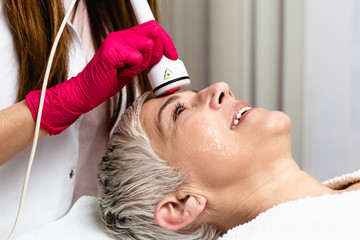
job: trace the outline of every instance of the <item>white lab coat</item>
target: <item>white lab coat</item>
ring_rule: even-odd
[[[48,136],[39,142],[31,175],[22,216],[16,235],[35,229],[44,224],[55,220],[63,216],[67,213],[71,206],[74,188],[76,169],[79,151],[79,129],[81,118],[61,134],[56,136]],[[0,167],[0,240],[6,239],[13,225],[17,211],[22,187],[28,160],[30,155],[30,149],[27,149],[16,157]],[[3,8],[3,4],[0,0],[0,110],[14,104],[17,93],[18,71],[18,62],[11,33],[8,26]],[[74,76],[84,68],[86,64],[85,56],[80,39],[74,28],[70,25],[73,37],[73,43],[71,47],[69,61],[69,77]],[[20,128],[17,134],[21,134]]]

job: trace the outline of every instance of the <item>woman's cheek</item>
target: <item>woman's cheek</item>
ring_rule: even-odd
[[[237,161],[232,154],[235,152],[234,139],[230,139],[232,136],[224,130],[222,126],[215,121],[211,122],[205,121],[197,121],[189,132],[184,132],[184,135],[189,135],[188,139],[182,139],[182,142],[186,143],[187,146],[177,152],[181,152],[183,157],[181,167],[193,177],[207,186],[212,187],[221,187],[225,184],[232,181],[228,171],[234,170],[233,161]]]

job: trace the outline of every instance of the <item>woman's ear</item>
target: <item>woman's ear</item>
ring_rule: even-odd
[[[163,199],[157,206],[154,213],[157,223],[162,227],[169,230],[177,230],[186,226],[195,221],[205,208],[206,204],[206,200],[203,196],[197,195],[188,195],[184,198],[181,199],[176,193],[171,193],[166,195]]]

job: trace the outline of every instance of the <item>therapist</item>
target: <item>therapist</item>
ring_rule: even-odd
[[[49,80],[50,87],[47,91],[41,124],[40,138],[31,175],[22,216],[17,232],[19,234],[32,230],[63,216],[68,212],[73,202],[83,195],[97,196],[98,192],[96,176],[97,166],[106,147],[113,124],[125,108],[132,103],[136,95],[150,89],[150,85],[141,72],[159,61],[163,54],[173,60],[177,60],[177,52],[170,38],[157,22],[151,21],[137,26],[129,1],[125,0],[111,1],[85,1],[79,0],[58,45]],[[25,1],[3,0],[0,4],[0,78],[1,82],[0,97],[0,239],[6,238],[10,232],[16,215],[25,173],[30,152],[38,107],[41,85],[52,43],[66,11],[70,4],[70,0]],[[155,9],[156,5],[154,0],[149,0],[150,6]],[[136,74],[138,79],[130,81]],[[127,84],[126,90],[122,88]]]

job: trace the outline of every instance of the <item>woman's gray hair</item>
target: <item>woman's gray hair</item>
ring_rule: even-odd
[[[218,233],[214,227],[204,224],[196,228],[189,227],[174,231],[167,230],[159,226],[154,217],[154,213],[156,206],[166,194],[175,191],[185,180],[185,176],[168,165],[166,161],[160,159],[154,151],[152,147],[149,139],[142,128],[139,117],[140,110],[143,104],[154,96],[149,91],[138,98],[127,110],[123,115],[112,136],[105,154],[99,168],[99,181],[102,191],[100,201],[100,206],[102,214],[102,218],[106,226],[107,230],[121,240],[135,239],[139,240],[146,239],[166,240],[177,239],[218,239]]]

